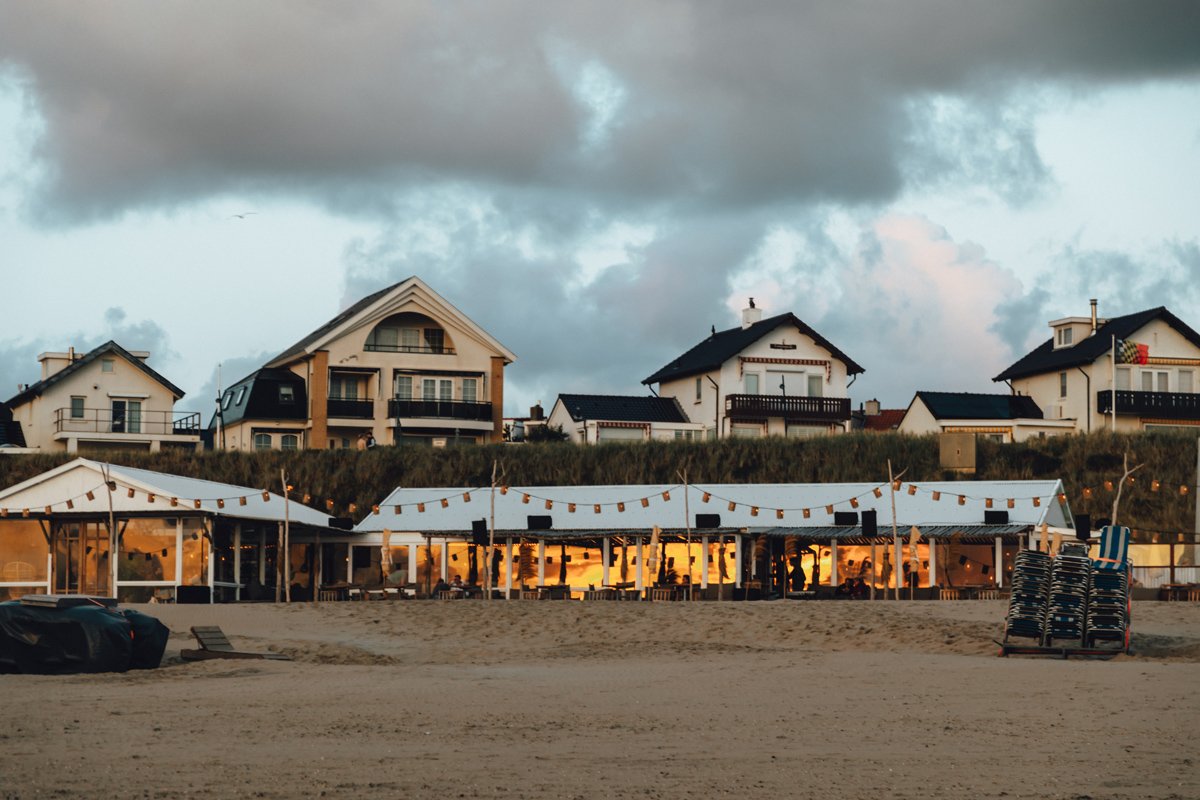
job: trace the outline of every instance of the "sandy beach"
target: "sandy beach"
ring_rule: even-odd
[[[733,796],[840,798],[915,797],[1159,798],[1200,796],[1200,605],[1144,602],[1134,605],[1134,654],[1106,662],[995,657],[1005,611],[1003,602],[925,602],[625,603],[439,601],[275,606],[142,606],[173,631],[162,669],[121,675],[0,676],[4,710],[0,797],[332,797],[667,798]],[[296,660],[181,662],[178,649],[192,646],[189,625],[220,624],[237,647],[285,652]]]

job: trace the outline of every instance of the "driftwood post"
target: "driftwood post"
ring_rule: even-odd
[[[285,517],[283,531],[281,539],[282,557],[280,563],[280,570],[284,584],[286,602],[291,603],[290,592],[290,522],[288,486],[285,471],[281,468],[281,481],[283,490]],[[279,593],[277,589],[277,598]]]
[[[1130,476],[1144,465],[1140,464],[1129,470],[1128,461],[1128,452],[1125,452],[1123,467],[1124,471],[1122,477],[1119,482],[1113,504],[1111,523],[1112,526],[1118,526],[1118,513],[1123,487]]]

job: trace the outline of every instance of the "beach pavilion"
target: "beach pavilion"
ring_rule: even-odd
[[[647,597],[656,586],[689,584],[693,596],[742,598],[786,596],[800,587],[798,566],[809,589],[828,595],[846,578],[860,579],[883,595],[885,588],[914,587],[906,596],[931,597],[944,590],[982,591],[1004,587],[1018,550],[1048,531],[1070,532],[1075,524],[1060,481],[953,481],[837,484],[746,484],[417,488],[396,489],[354,528],[362,536],[348,547],[354,573],[380,574],[403,569],[417,594],[427,596],[439,580],[491,586],[504,598],[539,592],[564,597],[607,588]],[[489,556],[486,542],[496,545]]]
[[[115,597],[124,602],[224,602],[248,599],[274,599],[278,573],[302,595],[311,596],[312,577],[319,569],[333,580],[345,580],[345,563],[317,563],[314,542],[350,535],[326,514],[267,491],[103,463],[80,458],[0,492],[0,601],[32,593],[88,594]],[[290,558],[280,560],[280,539],[286,535]]]

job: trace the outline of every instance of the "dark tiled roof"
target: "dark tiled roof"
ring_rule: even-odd
[[[916,397],[922,400],[936,419],[1043,419],[1043,412],[1030,397],[1021,395],[1001,394],[982,394],[920,391],[916,393]]]
[[[112,340],[91,351],[63,369],[44,379],[27,387],[24,391],[7,401],[6,405],[11,408],[19,405],[41,394],[47,389],[68,377],[107,353],[113,353],[120,356],[173,393],[177,399],[184,397],[184,392]]]
[[[223,411],[224,424],[229,425],[245,419],[264,420],[307,420],[308,409],[305,380],[291,370],[262,368],[232,386],[222,394],[220,407]],[[279,401],[279,385],[289,385],[293,386],[294,402],[285,404]],[[212,417],[208,427],[214,430],[217,426],[218,411]],[[232,398],[228,409],[224,409],[226,398]],[[241,403],[236,402],[241,395]]]
[[[1160,307],[1133,314],[1112,318],[1099,328],[1095,334],[1072,346],[1055,349],[1052,337],[992,380],[998,381],[1011,380],[1086,365],[1111,351],[1113,337],[1124,339],[1132,337],[1141,328],[1155,319],[1161,319],[1177,331],[1194,345],[1200,348],[1200,335],[1164,307]]]
[[[599,420],[641,422],[685,423],[689,421],[675,399],[649,396],[624,396],[560,394],[559,399],[574,421]]]
[[[26,447],[26,442],[20,422],[14,421],[11,409],[6,406],[0,405],[0,446],[7,445],[14,445],[20,447]]]
[[[888,431],[896,429],[906,413],[906,409],[881,409],[877,415],[864,415],[864,422],[863,429],[875,431]]]
[[[387,287],[365,297],[348,308],[283,352],[268,362],[270,364],[278,364],[294,356],[302,355],[308,346],[321,338],[361,311],[369,306],[391,291],[412,278],[409,278]]]
[[[846,365],[848,375],[861,373],[865,370],[791,312],[762,320],[744,329],[739,327],[715,333],[646,379],[641,382],[647,384],[682,378],[713,370],[783,324],[791,324]]]

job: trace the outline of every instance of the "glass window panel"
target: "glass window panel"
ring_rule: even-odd
[[[431,546],[419,545],[417,553],[417,582],[422,588],[435,585],[440,580],[443,555],[443,545],[435,543]]]
[[[1178,391],[1182,393],[1194,393],[1194,372],[1182,369],[1179,373],[1179,384]]]
[[[1126,391],[1131,390],[1131,370],[1127,367],[1118,367],[1116,370],[1116,389],[1119,391]]]
[[[118,582],[145,581],[176,581],[176,528],[173,520],[146,518],[147,519],[130,519],[121,538],[118,566]]]
[[[420,332],[415,329],[401,329],[401,344],[404,349],[416,349],[420,347]]]
[[[404,400],[408,400],[412,399],[413,384],[413,380],[411,376],[395,376],[395,395],[396,399]]]
[[[444,345],[444,332],[440,329],[427,329],[424,329],[425,344],[432,352],[441,352]]]
[[[453,382],[450,380],[439,380],[439,399],[445,401],[453,401]]]
[[[286,434],[281,437],[281,450],[297,450],[299,438],[297,435]]]
[[[102,373],[114,373],[114,361],[106,359],[102,361]]]
[[[1148,371],[1143,371],[1141,374],[1141,391],[1153,391],[1154,387],[1153,382],[1153,373]]]
[[[267,450],[271,449],[271,435],[267,434],[255,434],[254,439],[254,444],[255,450]]]
[[[759,375],[755,374],[745,374],[745,390],[747,394],[754,395],[759,394]]]
[[[813,397],[819,397],[823,396],[823,378],[818,375],[810,375],[807,377],[808,387],[808,396]]]
[[[84,416],[84,408],[85,398],[81,397],[71,397],[71,409],[70,414],[72,419],[82,419]]]
[[[761,434],[761,426],[754,426],[732,425],[732,435],[736,438],[760,438]]]
[[[399,329],[392,327],[382,327],[376,328],[375,337],[375,344],[389,349],[398,347],[399,342]]]
[[[141,401],[128,401],[128,432],[133,433],[141,433]]]
[[[423,400],[436,400],[437,384],[436,380],[428,379],[423,381]]]
[[[183,523],[182,584],[192,586],[208,585],[208,540],[204,534],[204,530],[199,520],[184,518]]]
[[[462,385],[462,401],[472,403],[477,402],[477,380],[473,378],[464,378]]]
[[[1157,375],[1157,391],[1162,392],[1169,392],[1168,383],[1168,372],[1159,372]]]
[[[19,520],[5,519],[0,521],[0,582],[19,582],[46,581],[49,547],[39,523],[31,520]]]

